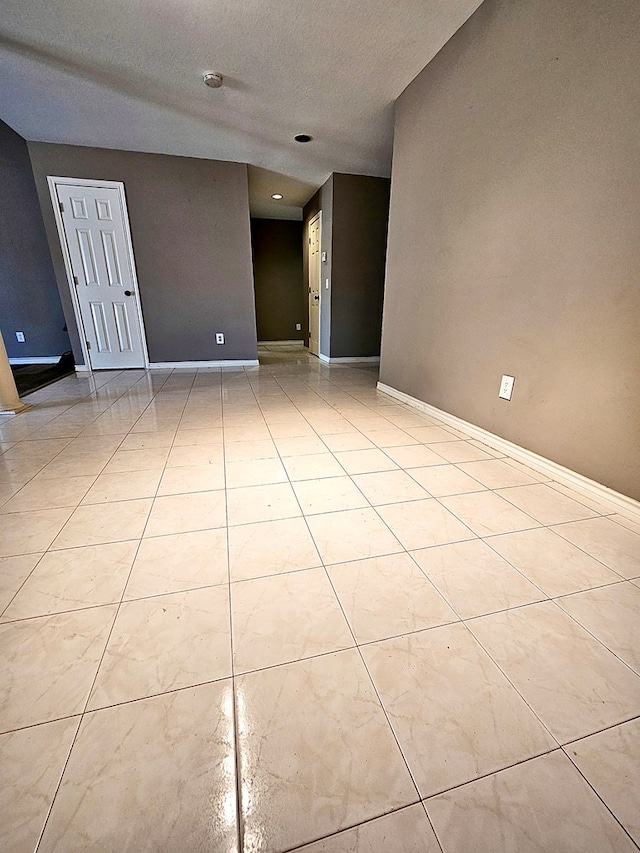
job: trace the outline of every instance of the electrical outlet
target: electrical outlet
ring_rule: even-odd
[[[17,341],[22,343],[25,342],[25,336],[24,332],[20,331],[16,331],[16,337]]]
[[[515,379],[513,376],[503,375],[501,381],[499,392],[499,398],[511,401],[512,397]]]
[[[301,325],[300,323],[296,323],[296,331],[301,331]]]
[[[224,334],[222,333],[216,333],[216,344],[223,344],[225,343]]]

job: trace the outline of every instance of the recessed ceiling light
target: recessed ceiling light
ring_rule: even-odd
[[[218,88],[222,87],[223,83],[223,78],[221,74],[213,72],[206,72],[203,76],[203,81],[208,87],[213,88]]]
[[[299,134],[294,137],[294,140],[300,143],[307,143],[311,141],[314,138],[307,134]]]
[[[277,200],[281,200],[283,197],[283,195],[279,193],[275,193],[271,195],[271,198]]]

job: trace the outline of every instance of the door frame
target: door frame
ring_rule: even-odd
[[[60,184],[66,185],[116,189],[123,221],[125,241],[127,252],[127,262],[136,296],[136,312],[140,328],[144,365],[142,369],[149,369],[149,359],[146,334],[141,306],[140,294],[126,201],[124,183],[116,181],[72,178],[57,176],[47,176],[47,180],[69,289],[82,351],[87,369],[93,370],[80,309],[79,299],[73,281],[73,270],[56,188]]]
[[[309,336],[309,349],[310,353],[311,335],[310,308],[311,303],[310,296],[311,267],[309,247],[310,243],[309,233],[313,224],[318,220],[318,251],[319,255],[318,260],[318,292],[319,296],[318,305],[318,353],[311,353],[319,357],[321,352],[322,340],[321,334],[322,330],[322,280],[323,276],[322,271],[322,209],[309,220],[307,227],[307,305]]]

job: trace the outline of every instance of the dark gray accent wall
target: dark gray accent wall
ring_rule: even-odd
[[[303,230],[301,221],[291,221],[253,218],[251,222],[251,228],[258,341],[303,340],[303,332],[296,330],[296,324],[303,324],[306,307],[303,298],[303,251],[302,238]]]
[[[257,358],[255,314],[246,165],[182,157],[44,143],[29,143],[29,149],[60,291],[68,316],[73,313],[46,179],[48,175],[124,182],[150,360],[156,362],[240,359],[249,360]],[[215,345],[215,332],[225,333],[225,345]],[[79,357],[77,336],[74,349]]]
[[[63,330],[65,323],[26,142],[4,122],[0,121],[0,326],[9,358],[49,357],[58,356],[70,349],[69,335]],[[25,343],[17,343],[15,331],[24,331]]]
[[[634,498],[640,499],[640,105],[640,4],[633,0],[532,0],[486,0],[397,101],[381,369],[382,381]],[[516,376],[512,402],[497,399],[501,374]]]
[[[369,357],[379,355],[383,304],[390,184],[389,179],[357,175],[333,173],[332,255],[331,278],[331,334],[330,357]]]

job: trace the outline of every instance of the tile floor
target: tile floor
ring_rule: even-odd
[[[375,369],[326,365],[304,355],[275,352],[257,369],[190,372],[111,372],[65,379],[31,396],[32,410],[0,422],[0,779],[0,847],[5,853],[110,851],[374,853],[626,852],[640,847],[640,525],[375,391]]]

